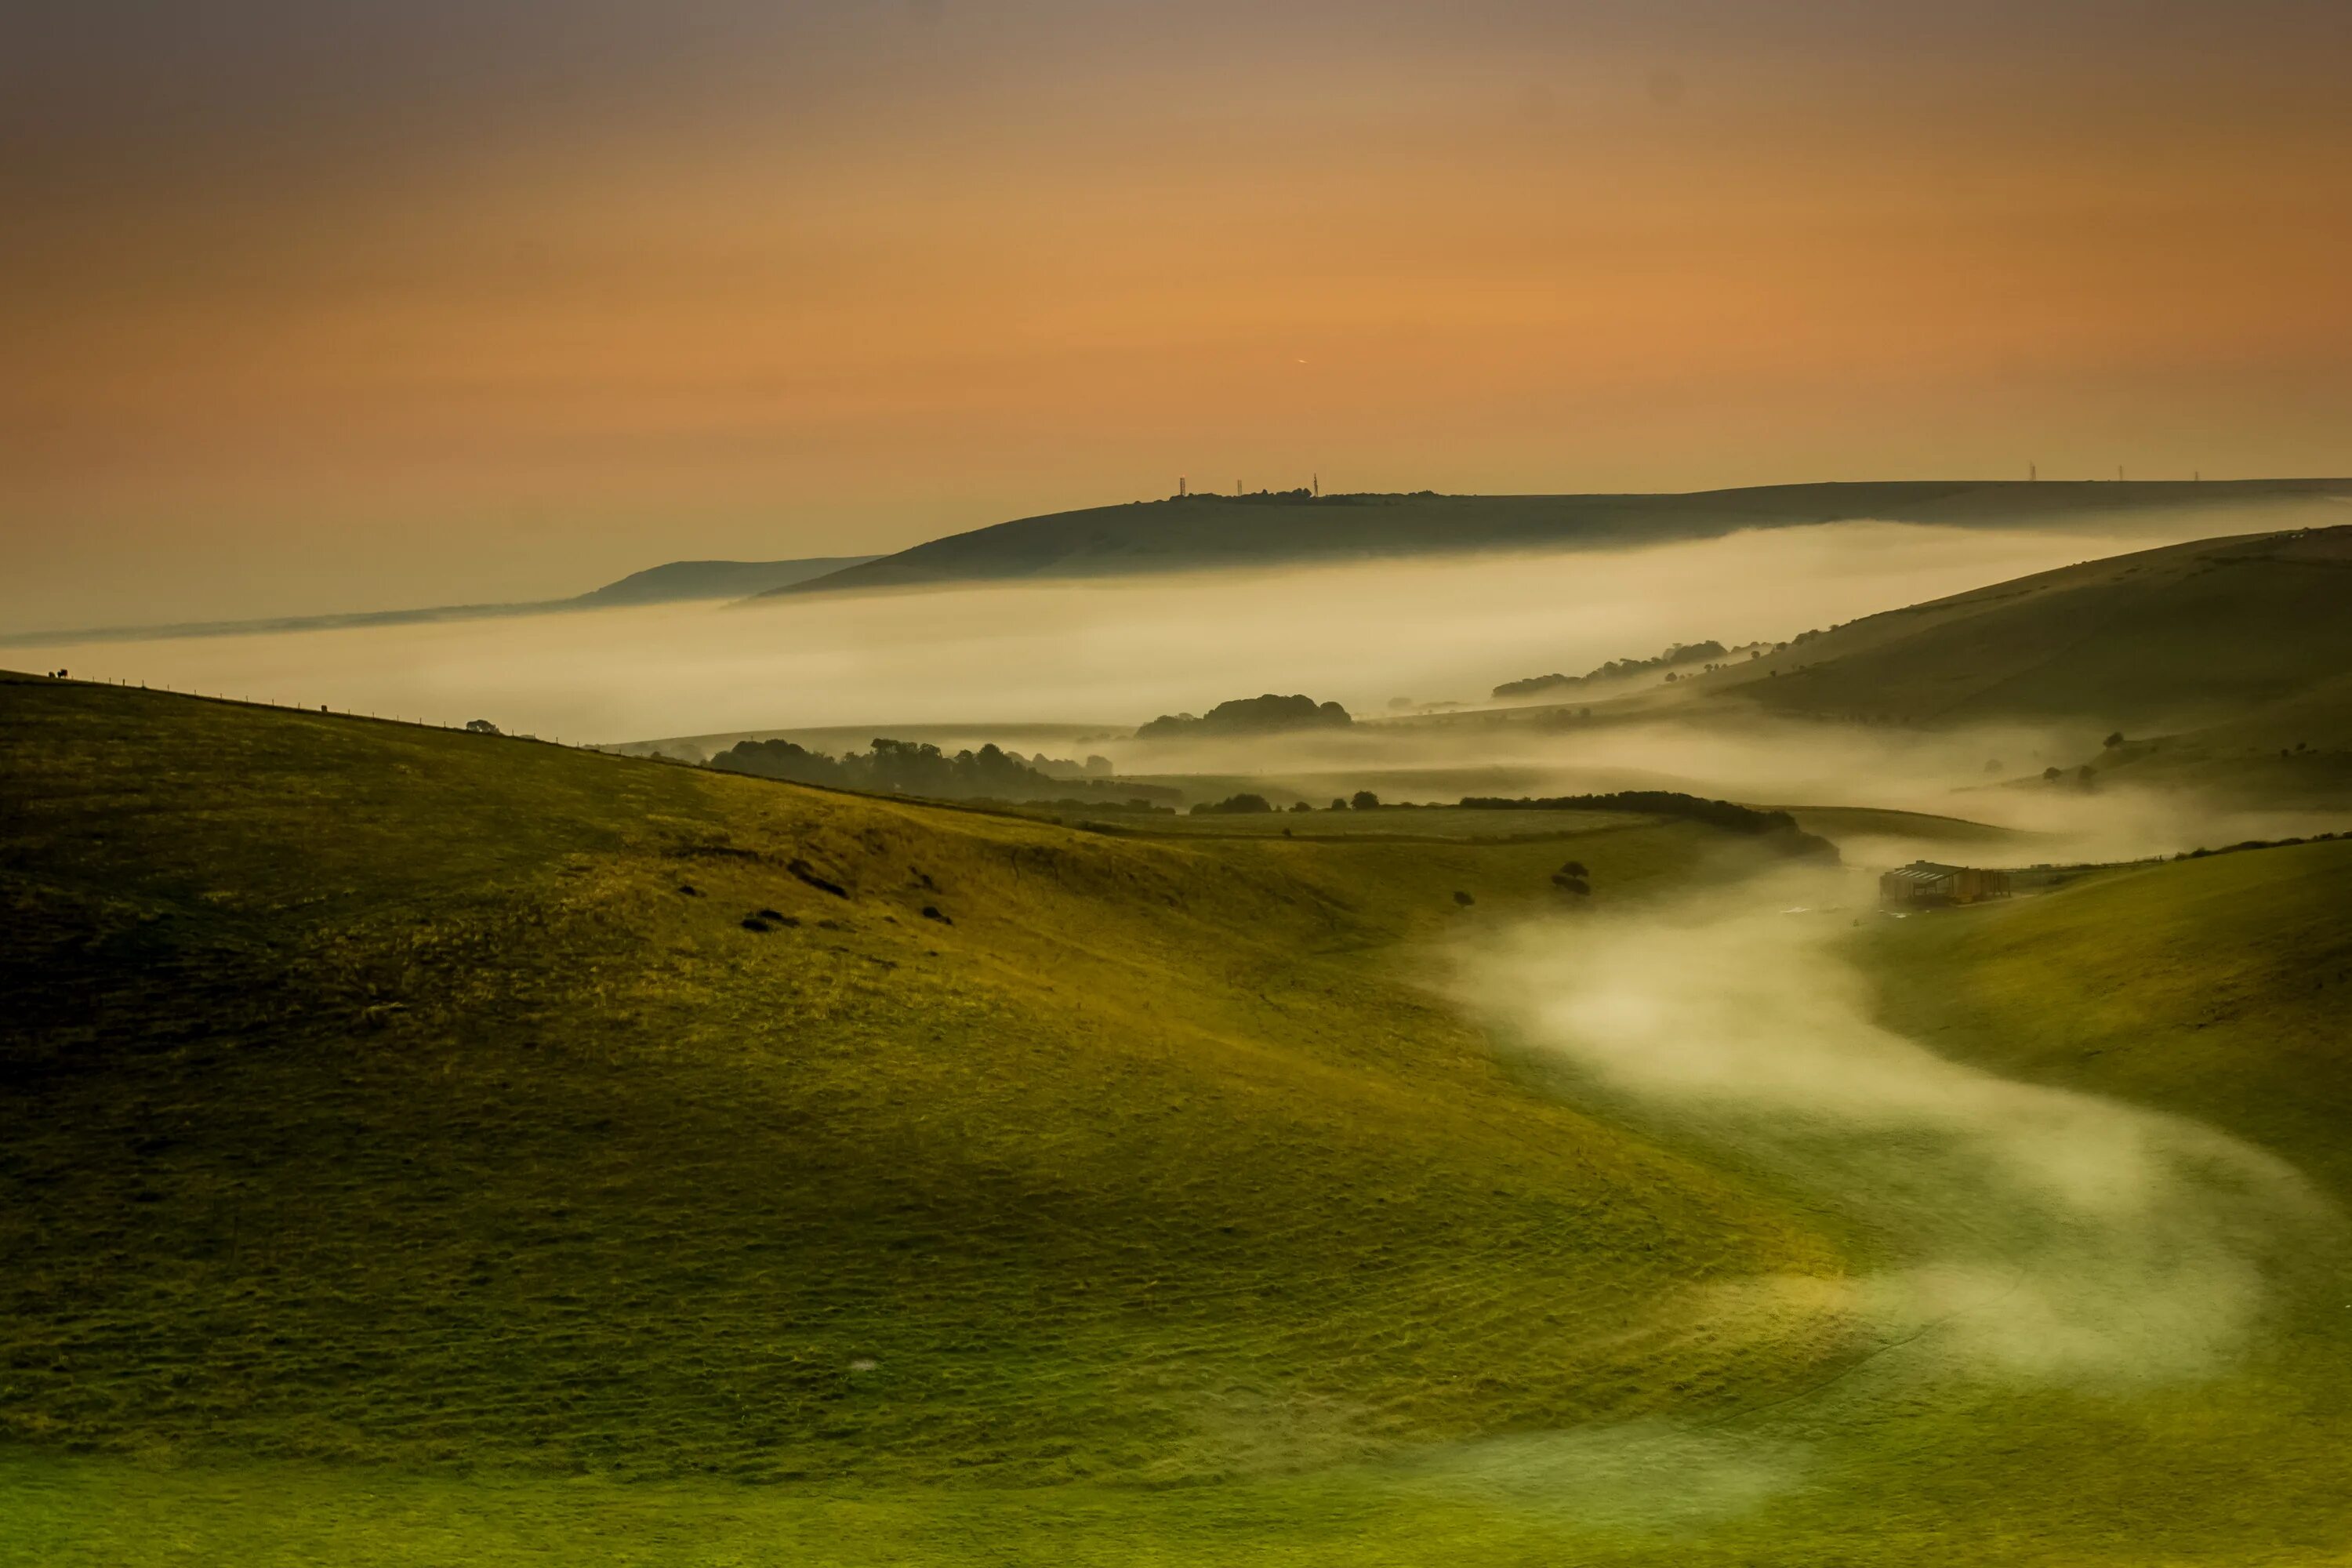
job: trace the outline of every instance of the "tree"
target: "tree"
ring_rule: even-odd
[[[2117,731],[2110,733],[2105,740],[2103,743],[2105,748],[2112,750],[2122,746],[2125,742],[2125,737],[2121,731]]]
[[[1252,793],[1242,793],[1230,796],[1220,802],[1196,804],[1190,808],[1192,815],[1223,815],[1265,813],[1275,810],[1264,795]]]
[[[1348,809],[1348,804],[1346,800],[1335,797],[1330,803],[1328,809],[1335,812]]]
[[[2050,765],[2043,770],[2042,777],[2045,782],[2056,782],[2062,775],[2062,771],[2057,765]]]
[[[1294,804],[1290,810],[1295,813],[1311,812],[1312,808],[1309,803],[1302,800]]]
[[[1354,810],[1369,810],[1377,808],[1381,803],[1376,794],[1369,790],[1360,790],[1353,795],[1349,804]]]
[[[502,733],[495,724],[486,719],[477,719],[467,721],[465,727],[468,732],[494,735]]]

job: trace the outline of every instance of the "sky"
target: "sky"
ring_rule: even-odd
[[[567,595],[666,559],[865,553],[1034,512],[1231,484],[1539,493],[1898,477],[2344,475],[2352,421],[2352,7],[2331,4],[1813,4],[1053,0],[1049,3],[458,0],[35,0],[0,20],[0,629],[330,611]]]

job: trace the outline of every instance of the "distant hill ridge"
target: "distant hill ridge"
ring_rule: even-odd
[[[1454,496],[1428,493],[1324,495],[1287,490],[1234,497],[1199,495],[1118,504],[1016,520],[931,541],[884,557],[767,591],[765,595],[884,589],[945,583],[1068,578],[1352,559],[1518,550],[1621,547],[1716,537],[1745,530],[1868,520],[1981,528],[2085,526],[2133,513],[2310,506],[2352,499],[2352,479],[2285,479],[2221,481],[1916,481],[1798,484],[1671,494]]]
[[[72,642],[129,641],[337,629],[539,615],[573,610],[739,598],[754,595],[875,559],[868,556],[838,556],[759,562],[709,560],[673,562],[638,572],[580,595],[553,600],[457,605],[391,610],[207,622],[137,625],[0,635],[0,647],[34,647]]]

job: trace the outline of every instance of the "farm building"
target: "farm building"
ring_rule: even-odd
[[[1881,904],[1897,908],[1917,908],[1971,903],[2011,896],[2011,875],[2005,870],[1943,865],[1922,860],[1882,874],[1880,880]]]

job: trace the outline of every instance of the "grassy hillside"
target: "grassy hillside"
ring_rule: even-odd
[[[1558,846],[1140,842],[458,733],[16,679],[0,685],[6,1019],[0,1026],[0,1427],[16,1459],[74,1451],[228,1467],[258,1459],[537,1475],[936,1485],[1178,1482],[1275,1474],[1431,1441],[1766,1394],[1840,1347],[1747,1342],[1705,1323],[1695,1290],[1755,1270],[1835,1271],[1824,1234],[1770,1196],[1544,1100],[1498,1070],[1475,1036],[1407,981],[1415,943],[1545,897]],[[1597,833],[1581,851],[1604,898],[1743,851],[1686,824]]]
[[[1906,1033],[2014,1077],[2101,1092],[2208,1121],[2293,1159],[2343,1194],[2352,1195],[2352,842],[2336,841],[2225,854],[2116,873],[2040,898],[1876,929],[1869,945],[1872,963],[1887,977],[1887,1017]]]
[[[1737,907],[1751,847],[1689,825],[1616,821],[1561,841],[1105,836],[1007,816],[894,803],[503,739],[12,678],[0,693],[0,1563],[1084,1563],[1773,1564],[2342,1563],[2352,1531],[2335,1462],[2352,1440],[2352,1334],[2333,1254],[2313,1248],[2271,1282],[2276,1308],[2244,1359],[2195,1381],[2017,1384],[1939,1371],[1931,1336],[1870,1337],[1832,1304],[1857,1276],[1901,1264],[1939,1151],[1915,1131],[1855,1152],[1852,1185],[1807,1187],[1736,1144],[1641,1117],[1497,1054],[1432,989],[1444,950],[1552,906],[1547,874],[1569,852],[1592,868],[1593,907],[1542,940],[1579,947],[1679,891]],[[2218,1122],[2346,1193],[2347,1073],[2334,1006],[2352,929],[2352,845],[2330,844],[2164,865],[2000,906],[1892,923],[1810,912],[1873,980],[1880,1016],[1952,1058]],[[1657,932],[1660,984],[1703,990],[1716,950],[1675,915]],[[1940,1222],[2047,1247],[2036,1214],[1992,1205]]]
[[[2128,733],[2236,725],[2248,745],[2301,730],[2311,743],[2352,744],[2352,526],[2197,542],[2101,560],[1865,618],[1686,683],[1677,696],[1734,698],[1779,713],[1923,724],[2015,718],[2069,721]]]
[[[823,592],[1035,577],[1071,577],[1458,552],[1618,547],[1715,537],[1744,530],[1866,519],[1975,527],[2126,527],[2135,516],[2234,515],[2276,513],[2284,528],[2352,489],[2352,480],[2295,479],[2196,483],[2043,484],[1933,481],[1777,486],[1679,494],[1519,496],[1367,495],[1227,497],[1213,495],[1096,508],[1013,521],[940,539],[775,593]]]

